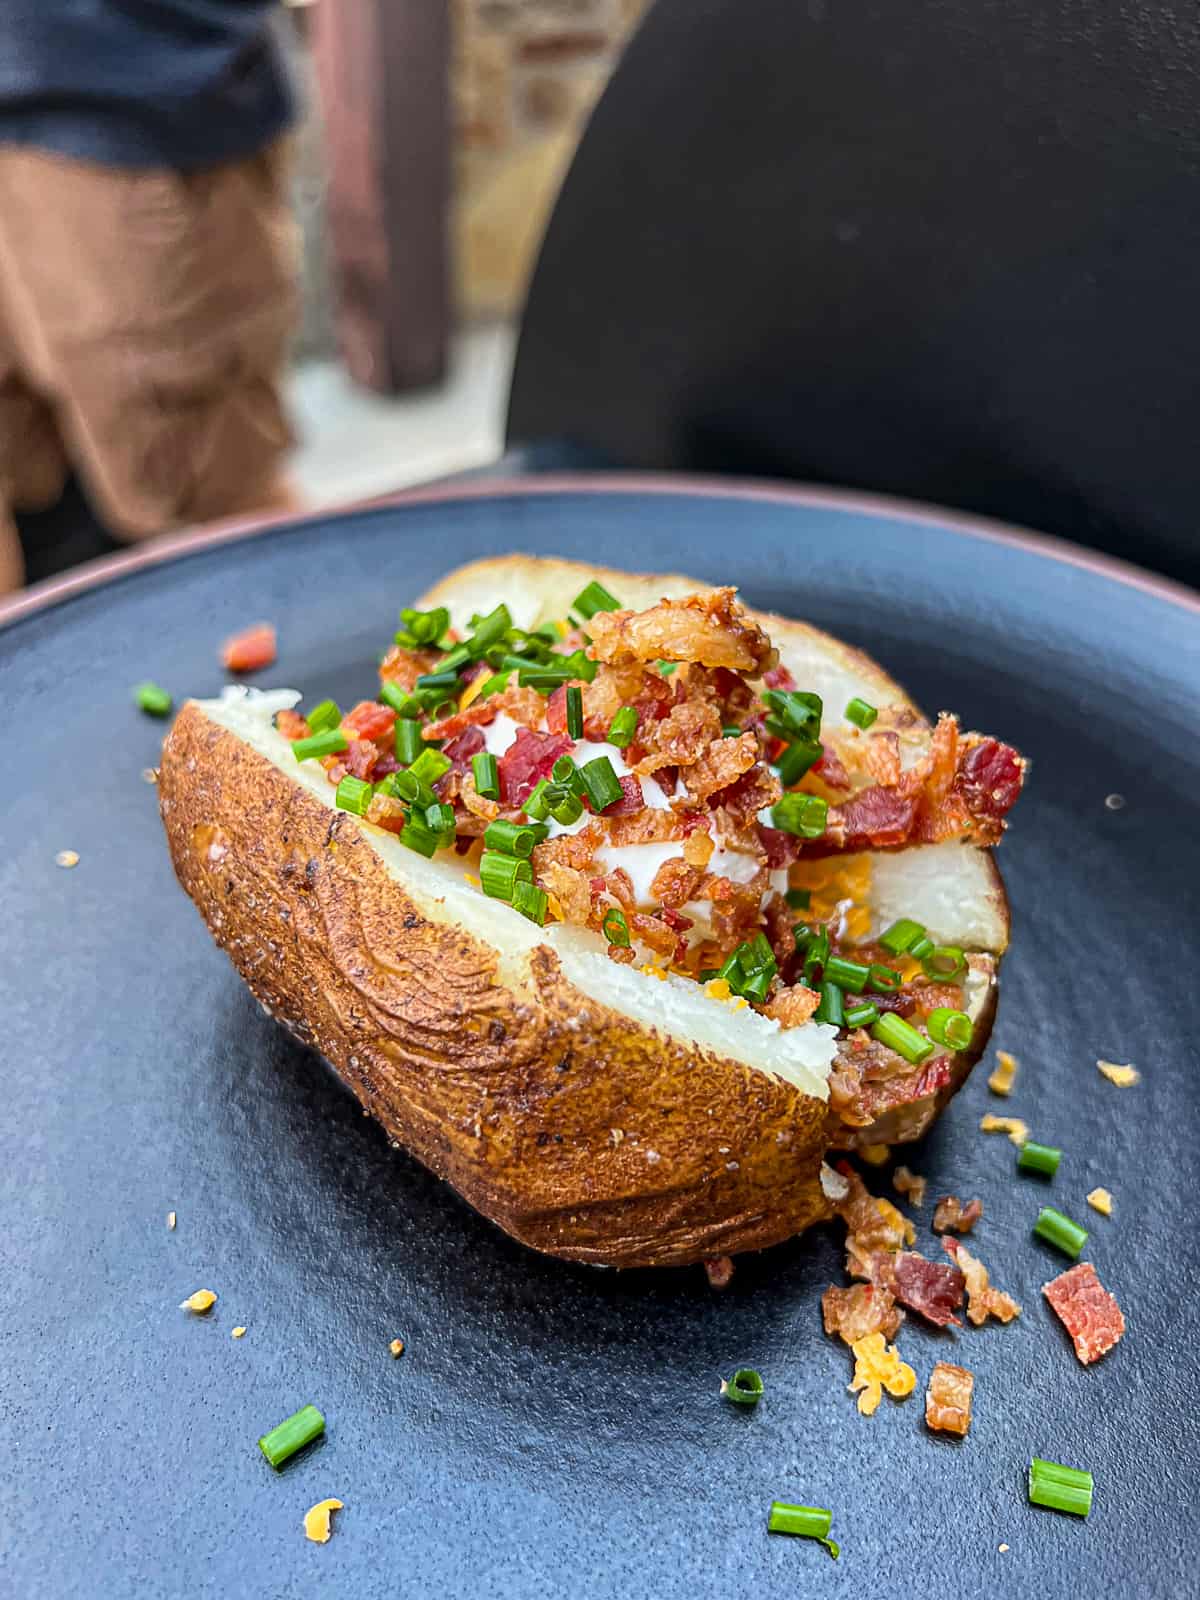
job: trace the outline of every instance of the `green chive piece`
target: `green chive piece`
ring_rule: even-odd
[[[579,775],[593,807],[597,812],[601,812],[622,799],[624,792],[612,766],[610,757],[600,756],[586,763],[579,770]]]
[[[573,684],[566,687],[566,712],[567,732],[570,738],[578,740],[583,738],[583,719],[582,692],[579,686]]]
[[[787,905],[793,910],[808,910],[811,905],[811,891],[807,889],[788,889],[785,893],[784,898]]]
[[[541,836],[538,830],[531,826],[517,824],[504,819],[496,819],[490,823],[484,834],[484,849],[498,851],[505,854],[528,859]]]
[[[762,1376],[756,1369],[740,1368],[735,1371],[730,1379],[722,1382],[721,1393],[727,1399],[740,1406],[755,1407],[765,1391]]]
[[[959,982],[968,972],[968,964],[961,946],[935,946],[923,957],[917,955],[916,947],[910,950],[909,954],[921,959],[924,973],[930,979],[942,982]]]
[[[394,752],[396,760],[404,767],[409,767],[419,756],[422,752],[424,745],[419,724],[413,720],[400,717],[396,722],[394,730]]]
[[[1088,1238],[1088,1231],[1054,1208],[1046,1207],[1041,1209],[1033,1230],[1034,1234],[1053,1246],[1072,1259],[1077,1259]]]
[[[387,680],[380,685],[379,700],[386,704],[400,716],[412,716],[420,714],[421,708],[419,700],[407,692],[393,681]],[[334,702],[325,702],[331,706]],[[312,723],[310,718],[310,728]]]
[[[551,784],[543,777],[523,803],[523,809],[526,815],[538,822],[543,821],[549,813],[550,807],[548,796],[551,791]]]
[[[811,982],[816,976],[818,969],[822,971],[830,953],[830,937],[828,927],[822,925],[809,937],[803,971],[806,983]]]
[[[292,742],[292,750],[297,761],[340,753],[348,749],[348,741],[339,728],[334,728]]]
[[[454,843],[456,830],[455,823],[455,815],[453,807],[443,802],[436,802],[425,811],[425,825],[437,840],[440,848],[444,848]]]
[[[787,739],[802,737],[814,740],[818,738],[823,714],[823,702],[820,696],[810,692],[791,690],[766,690],[762,696],[763,703],[773,715],[769,720],[777,723],[780,737]]]
[[[548,897],[545,891],[532,883],[517,879],[513,887],[512,900],[513,908],[540,926],[545,923],[548,906]]]
[[[409,772],[420,781],[430,786],[437,782],[450,770],[452,763],[449,758],[426,741],[420,755],[410,764]]]
[[[877,1006],[870,1001],[847,1007],[845,1011],[845,1025],[852,1028],[867,1028],[879,1020],[881,1014]]]
[[[627,922],[623,911],[617,908],[612,908],[605,914],[602,924],[602,931],[608,943],[621,948],[629,948],[631,942]]]
[[[465,646],[470,656],[476,658],[482,656],[486,650],[501,641],[512,627],[511,615],[506,605],[502,603],[484,617],[477,617],[474,622],[474,630],[465,642]]]
[[[743,731],[741,727],[737,725],[731,724],[722,726],[721,735],[724,738],[729,738],[740,737]]]
[[[528,861],[496,851],[485,850],[480,859],[480,881],[484,894],[494,898],[511,901],[515,884],[520,880],[532,882],[532,869]]]
[[[825,963],[823,976],[826,981],[837,985],[840,989],[858,993],[862,992],[870,977],[870,966],[849,960],[840,956],[831,955]]]
[[[374,794],[373,785],[369,782],[347,773],[338,783],[335,793],[335,805],[339,808],[360,816],[364,816]]]
[[[565,755],[558,758],[552,767],[551,776],[554,784],[568,792],[581,795],[585,792],[579,771],[571,755]]]
[[[932,955],[935,949],[934,941],[926,934],[922,934],[909,948],[908,955],[914,959],[923,962]]]
[[[451,671],[457,673],[472,660],[472,654],[466,643],[455,646],[445,654],[438,664],[438,676]]]
[[[331,699],[326,699],[313,708],[305,717],[311,734],[316,734],[340,726],[342,719],[342,713],[337,703]]]
[[[658,660],[656,664],[661,676],[668,677],[676,671],[679,664],[678,662],[663,660]]]
[[[498,802],[500,798],[500,787],[497,758],[489,752],[484,751],[472,756],[472,771],[476,792],[481,796]]]
[[[835,982],[823,981],[820,988],[820,1003],[814,1015],[813,1020],[840,1028],[845,1025],[844,1001],[842,991]]]
[[[133,693],[134,701],[143,712],[153,716],[164,717],[170,713],[173,703],[173,699],[170,693],[152,681],[145,681],[135,686]]]
[[[573,602],[572,607],[584,620],[588,620],[598,612],[607,612],[621,610],[621,603],[597,581],[593,580],[587,584]]]
[[[1028,1495],[1031,1503],[1087,1518],[1091,1508],[1094,1489],[1094,1479],[1091,1472],[1067,1467],[1039,1458],[1032,1458],[1028,1478]]]
[[[828,1536],[832,1519],[831,1513],[828,1509],[788,1504],[776,1501],[771,1504],[768,1526],[770,1532],[813,1538],[824,1545],[835,1560],[840,1554],[840,1545]]]
[[[402,844],[430,860],[439,848],[439,837],[429,829],[419,817],[413,815],[406,821],[399,837]]]
[[[784,795],[771,811],[772,826],[797,836],[813,839],[821,837],[826,829],[828,803],[824,798],[808,794],[790,793]]]
[[[577,795],[569,792],[558,794],[549,808],[551,816],[563,826],[572,826],[583,813],[583,802]]]
[[[325,1418],[315,1406],[308,1404],[257,1440],[259,1447],[267,1461],[275,1470],[279,1470],[292,1456],[323,1434],[325,1430]]]
[[[436,802],[435,797],[430,786],[419,778],[413,767],[390,775],[389,784],[391,793],[396,797],[409,802],[423,811]]]
[[[859,697],[855,697],[850,700],[845,709],[845,719],[863,730],[870,728],[877,718],[878,714],[877,709]]]
[[[903,982],[902,975],[894,969],[874,962],[870,969],[869,986],[877,992],[886,994],[898,991],[902,986]]]
[[[449,610],[443,606],[427,612],[422,612],[409,608],[403,609],[400,614],[402,629],[396,635],[396,642],[406,648],[420,648],[434,645],[442,636],[449,625]]]
[[[457,673],[453,670],[444,670],[440,669],[434,672],[417,676],[415,688],[424,695],[432,691],[453,693],[458,687],[458,680]]]
[[[1061,1149],[1040,1144],[1028,1139],[1020,1148],[1017,1158],[1017,1166],[1019,1170],[1036,1172],[1051,1177],[1056,1173],[1062,1157]]]
[[[908,951],[912,945],[924,935],[925,931],[922,925],[908,918],[901,918],[891,925],[880,937],[877,943],[892,955],[900,955]]]
[[[952,1008],[938,1007],[931,1011],[925,1021],[929,1035],[936,1043],[957,1051],[969,1048],[973,1033],[972,1022],[966,1013]]]
[[[817,936],[817,931],[808,923],[800,922],[793,926],[793,936],[796,948],[800,950],[806,950]]]
[[[934,1051],[934,1043],[896,1013],[883,1013],[871,1029],[872,1037],[893,1050],[912,1064],[918,1064]]]
[[[632,741],[638,726],[639,714],[636,708],[627,705],[621,707],[614,716],[610,725],[607,736],[608,742],[620,749],[626,749]]]
[[[501,692],[507,688],[511,674],[508,669],[494,674],[486,681],[476,698],[478,702],[489,697],[493,694]]]
[[[775,764],[785,789],[791,789],[815,764],[823,754],[823,746],[817,741],[798,739],[788,744]]]

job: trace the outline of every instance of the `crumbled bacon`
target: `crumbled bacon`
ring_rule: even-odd
[[[831,1286],[822,1295],[822,1310],[826,1335],[839,1337],[850,1346],[873,1333],[880,1333],[888,1340],[894,1339],[904,1318],[889,1291],[881,1285],[858,1282],[846,1288]]]
[[[887,1199],[870,1195],[859,1176],[847,1162],[839,1162],[836,1169],[849,1183],[849,1194],[838,1210],[858,1251],[868,1253],[878,1249],[894,1252],[899,1251],[904,1243],[912,1243],[915,1235],[912,1225]]]
[[[395,683],[398,687],[410,693],[415,689],[417,677],[436,671],[438,652],[431,650],[409,650],[393,645],[386,653],[379,668],[379,675],[382,681]]]
[[[479,794],[476,788],[473,773],[467,770],[459,776],[459,793],[464,807],[470,815],[486,823],[496,820],[501,815],[501,808],[498,803]]]
[[[292,741],[309,736],[310,732],[309,726],[306,720],[302,715],[291,709],[283,709],[276,715],[276,728],[287,740]]]
[[[761,1009],[765,1015],[779,1022],[783,1028],[798,1027],[808,1022],[821,1002],[819,993],[802,985],[798,984],[778,988],[767,1003]]]
[[[405,822],[406,811],[402,802],[394,797],[376,793],[372,797],[365,815],[366,820],[381,828],[397,834],[401,833]]]
[[[673,707],[663,719],[642,731],[642,743],[648,754],[637,763],[637,772],[646,776],[666,766],[686,767],[695,762],[713,741],[722,739],[719,713],[704,701],[683,701]]]
[[[485,736],[479,726],[471,726],[442,746],[442,753],[451,763],[453,769],[464,774],[470,770],[473,756],[483,751],[486,747]]]
[[[764,673],[763,677],[764,687],[772,689],[793,690],[797,687],[795,679],[789,669],[782,665],[777,665]]]
[[[1007,1294],[991,1286],[988,1271],[979,1259],[974,1256],[957,1240],[943,1236],[943,1247],[962,1271],[965,1279],[968,1299],[967,1318],[974,1326],[982,1326],[992,1315],[1002,1322],[1007,1323],[1020,1314],[1020,1306]]]
[[[964,1273],[957,1267],[931,1262],[916,1252],[899,1252],[892,1262],[892,1292],[898,1301],[921,1315],[936,1326],[962,1325],[953,1314],[963,1302],[965,1286]]]
[[[565,737],[532,731],[526,727],[520,727],[512,745],[498,760],[502,800],[506,806],[520,806],[543,778],[548,778],[556,760],[571,749],[571,741]]]
[[[671,959],[675,954],[678,938],[674,931],[660,918],[646,913],[635,911],[626,915],[631,936],[645,944],[657,954]]]
[[[859,780],[888,787],[896,786],[902,779],[899,736],[895,732],[874,730],[868,734],[842,738],[838,748],[842,763],[852,782]]]
[[[727,788],[709,795],[709,804],[722,813],[722,831],[749,827],[755,824],[759,811],[776,803],[782,795],[782,788],[776,773],[758,763]]]
[[[972,814],[998,818],[1004,816],[1018,797],[1024,781],[1026,763],[1013,748],[994,739],[968,735],[968,741],[978,737],[978,742],[970,745],[959,766],[953,786],[961,793]]]
[[[350,741],[346,750],[341,755],[341,761],[347,772],[358,778],[365,780],[372,777],[379,754],[377,747],[367,739],[355,739]]]
[[[392,738],[397,713],[389,707],[374,701],[361,701],[342,719],[341,728],[348,737],[377,742]]]
[[[1042,1292],[1072,1339],[1077,1357],[1081,1364],[1088,1365],[1105,1355],[1125,1333],[1125,1320],[1116,1299],[1102,1286],[1092,1263],[1080,1263],[1043,1286]]]
[[[951,1230],[964,1235],[970,1232],[983,1215],[982,1201],[977,1198],[970,1201],[965,1207],[957,1196],[942,1196],[937,1203],[932,1222],[933,1231],[940,1234]]]
[[[535,689],[511,683],[506,689],[485,699],[477,698],[463,710],[454,712],[441,720],[425,724],[422,731],[425,740],[443,740],[452,738],[471,726],[481,727],[488,726],[502,713],[529,730],[539,729],[544,716],[545,700]]]
[[[736,600],[734,588],[725,587],[675,600],[664,599],[642,612],[622,611],[597,613],[589,623],[592,640],[591,654],[598,661],[616,664],[663,659],[725,668],[755,676],[776,665],[778,657],[768,637]]]
[[[907,841],[916,817],[917,803],[915,798],[905,796],[896,789],[873,786],[862,791],[843,805],[829,807],[826,834],[820,844],[823,849],[827,844],[851,853],[867,850],[899,847]]]
[[[537,873],[539,885],[549,893],[553,894],[558,902],[564,919],[573,923],[587,923],[592,913],[592,895],[590,883],[586,873],[555,860],[539,862]]]
[[[636,815],[644,809],[645,804],[640,782],[636,776],[628,775],[618,779],[622,790],[622,798],[607,808],[604,813],[606,818],[612,818]]]
[[[800,841],[796,836],[781,830],[757,824],[757,833],[771,870],[778,870],[787,867],[799,858],[800,850]]]
[[[851,779],[836,750],[831,743],[822,746],[822,754],[810,770],[829,790],[842,792],[849,791],[852,786]]]
[[[225,640],[221,648],[221,661],[226,670],[237,673],[259,671],[274,663],[277,651],[276,631],[273,625],[264,622],[256,624]]]
[[[682,857],[667,859],[659,868],[650,885],[651,898],[663,907],[675,911],[694,897],[704,877],[703,869],[689,866]]]
[[[710,1286],[715,1289],[723,1289],[728,1287],[734,1274],[734,1263],[732,1257],[725,1255],[711,1258],[705,1258],[704,1267]]]
[[[744,774],[755,768],[759,760],[758,740],[751,732],[735,737],[717,737],[702,750],[693,765],[683,768],[680,774],[686,790],[693,802],[701,804],[720,791],[726,791]]]
[[[974,1377],[969,1370],[957,1365],[939,1361],[932,1371],[927,1388],[925,1410],[926,1425],[933,1431],[947,1432],[961,1437],[966,1435],[970,1427]]]

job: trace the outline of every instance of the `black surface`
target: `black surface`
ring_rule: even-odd
[[[1200,863],[1196,829],[1198,625],[1195,611],[1064,563],[918,521],[762,501],[630,493],[538,495],[517,486],[503,495],[332,518],[149,569],[0,632],[12,765],[0,877],[6,998],[0,1403],[6,1439],[0,1503],[5,1593],[15,1596],[421,1595],[592,1596],[991,1594],[1176,1596],[1194,1592],[1198,1385],[1195,1343],[1196,1024],[1187,963]],[[151,674],[181,694],[218,688],[217,641],[262,614],[280,624],[281,658],[269,678],[351,698],[372,683],[371,662],[412,592],[460,560],[518,548],[739,579],[749,599],[807,616],[871,647],[930,707],[948,703],[1033,756],[1033,780],[1003,853],[1016,924],[995,1040],[1022,1059],[1016,1095],[1001,1106],[978,1073],[910,1164],[941,1191],[985,1199],[977,1249],[1026,1310],[1014,1326],[940,1336],[909,1324],[900,1345],[923,1381],[940,1355],[977,1372],[975,1426],[961,1445],[926,1436],[920,1394],[862,1419],[845,1389],[852,1363],[820,1330],[819,1292],[843,1274],[833,1229],[745,1261],[723,1297],[696,1271],[615,1275],[535,1257],[497,1232],[385,1141],[329,1072],[259,1011],[172,880],[146,767],[163,730],[131,708],[128,686]],[[1088,1256],[1126,1309],[1128,1337],[1099,1367],[1081,1370],[1038,1290],[1064,1264],[1028,1234],[1045,1198],[1092,1228]],[[1033,1453],[1092,1468],[1098,1489],[1088,1524],[1027,1507],[1023,1474]],[[1052,1189],[1015,1176],[1013,1146],[977,1129],[984,1110],[1011,1111],[1067,1152]],[[308,1400],[327,1412],[328,1438],[277,1478],[257,1454],[258,1435]],[[831,1506],[843,1559],[764,1531],[773,1497]],[[736,1414],[718,1399],[718,1379],[742,1362],[763,1370],[768,1394],[754,1415]],[[328,1548],[304,1541],[303,1511],[330,1494],[346,1503]],[[1140,1064],[1144,1083],[1122,1093],[1096,1074],[1097,1056]],[[207,1321],[175,1309],[198,1286],[221,1295]],[[1083,1196],[1100,1182],[1117,1196],[1111,1221],[1089,1212]],[[82,857],[73,872],[53,865],[65,846]]]
[[[1195,263],[1200,253],[1200,12],[1196,6],[1132,0],[658,0],[609,82],[558,199],[530,291],[515,368],[509,438],[572,437],[628,464],[778,476],[882,490],[1003,517],[1114,551],[1195,582],[1200,574],[1194,509],[1200,496],[1200,320],[1194,314]]]

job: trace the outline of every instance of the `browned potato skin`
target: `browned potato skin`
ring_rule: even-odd
[[[818,1178],[825,1145],[826,1104],[743,1064],[677,1043],[582,995],[565,980],[552,950],[534,952],[530,993],[512,993],[497,981],[493,950],[457,926],[430,921],[387,871],[364,837],[369,825],[329,809],[189,702],[165,743],[159,783],[160,806],[176,873],[215,937],[257,997],[299,1037],[325,1056],[387,1133],[518,1241],[560,1257],[619,1267],[675,1265],[772,1245],[831,1215]]]

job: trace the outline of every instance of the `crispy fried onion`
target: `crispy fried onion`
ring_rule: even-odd
[[[962,1271],[965,1279],[968,1299],[967,1318],[974,1326],[982,1326],[991,1316],[1006,1324],[1020,1314],[1021,1307],[1007,1294],[991,1286],[988,1271],[979,1259],[973,1256],[958,1240],[943,1237],[943,1247]]]
[[[757,677],[776,664],[778,657],[766,633],[747,616],[732,587],[724,587],[674,600],[664,599],[642,612],[622,611],[597,613],[588,624],[592,639],[591,655],[597,660],[617,665],[658,660],[698,663],[707,667],[722,667]]]

